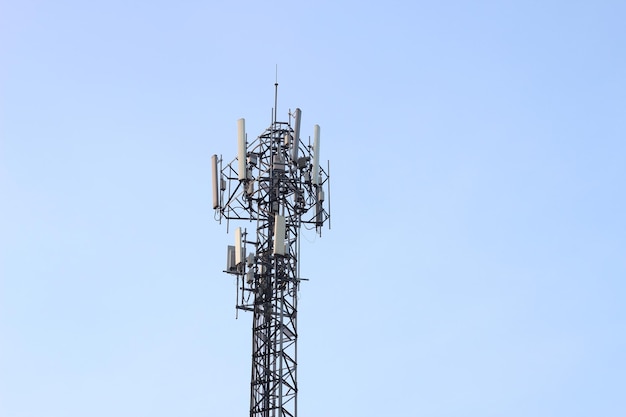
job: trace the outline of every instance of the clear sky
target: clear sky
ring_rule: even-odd
[[[626,3],[617,1],[486,1],[284,2],[3,0],[0,11],[0,417],[241,416],[248,415],[252,316],[235,317],[235,285],[223,271],[233,235],[212,219],[210,155],[236,156],[236,120],[244,116],[249,136],[260,135],[270,122],[276,64],[279,84],[278,119],[286,120],[289,109],[302,108],[302,135],[321,125],[321,159],[330,159],[332,228],[320,238],[304,233],[301,252],[303,278],[299,309],[299,416],[375,417],[386,416],[479,417],[626,416]]]

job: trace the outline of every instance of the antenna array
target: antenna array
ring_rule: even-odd
[[[297,108],[293,113],[289,112],[289,122],[276,121],[276,94],[272,124],[257,138],[248,143],[244,119],[238,119],[238,152],[236,158],[226,164],[218,155],[212,155],[213,191],[213,207],[218,221],[225,220],[229,229],[231,221],[247,221],[251,226],[250,232],[240,226],[235,229],[235,246],[228,246],[226,273],[236,276],[236,309],[253,312],[252,339],[252,370],[250,400],[250,417],[297,416],[297,295],[301,280],[299,268],[300,234],[302,226],[314,229],[321,235],[322,226],[328,221],[330,227],[330,205],[325,209],[325,188],[329,195],[329,164],[326,171],[320,166],[320,128],[315,124],[313,144],[306,144],[300,139],[301,110]]]

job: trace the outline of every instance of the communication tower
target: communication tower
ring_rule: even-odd
[[[313,129],[313,140],[303,141],[300,137],[302,110],[289,111],[288,123],[277,121],[277,97],[278,83],[276,83],[271,125],[256,139],[248,141],[243,117],[237,121],[237,156],[228,163],[216,155],[212,155],[212,170],[213,178],[212,197],[216,220],[225,220],[229,231],[231,221],[250,226],[237,226],[234,231],[235,243],[227,248],[227,266],[225,272],[236,277],[236,310],[252,311],[252,365],[250,395],[250,417],[297,417],[297,305],[300,282],[306,279],[300,277],[300,233],[302,227],[313,229],[321,235],[322,226],[327,222],[330,228],[330,199],[325,200],[325,194],[330,195],[328,161],[326,170],[320,165],[320,128],[316,124]]]

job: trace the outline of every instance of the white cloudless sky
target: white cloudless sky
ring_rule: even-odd
[[[223,271],[227,246],[234,237],[213,219],[210,198],[210,157],[214,152],[230,159],[236,155],[236,120],[244,116],[249,137],[261,134],[270,123],[276,65],[279,85],[278,114],[286,122],[288,109],[303,109],[302,135],[321,125],[322,159],[330,159],[332,227],[320,237],[304,232],[301,247],[302,284],[299,306],[299,416],[565,417],[626,415],[626,76],[626,5],[622,2],[509,1],[375,2],[53,1],[0,1],[0,415],[5,417],[162,416],[239,416],[248,415],[252,316],[243,314],[235,321],[235,284]]]

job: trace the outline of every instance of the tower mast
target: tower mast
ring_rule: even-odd
[[[252,311],[252,361],[250,391],[250,417],[297,417],[297,303],[300,284],[304,279],[300,277],[300,233],[302,226],[314,228],[318,234],[331,215],[325,208],[324,197],[329,185],[329,175],[319,164],[319,125],[314,126],[313,145],[305,144],[300,138],[301,109],[289,114],[289,122],[277,122],[277,82],[276,82],[272,123],[260,136],[249,142],[246,135],[244,118],[238,121],[238,153],[236,158],[227,163],[215,154],[212,158],[213,182],[213,207],[217,221],[225,220],[229,229],[231,221],[250,226],[235,228],[235,246],[228,246],[226,273],[236,276],[236,310]]]

